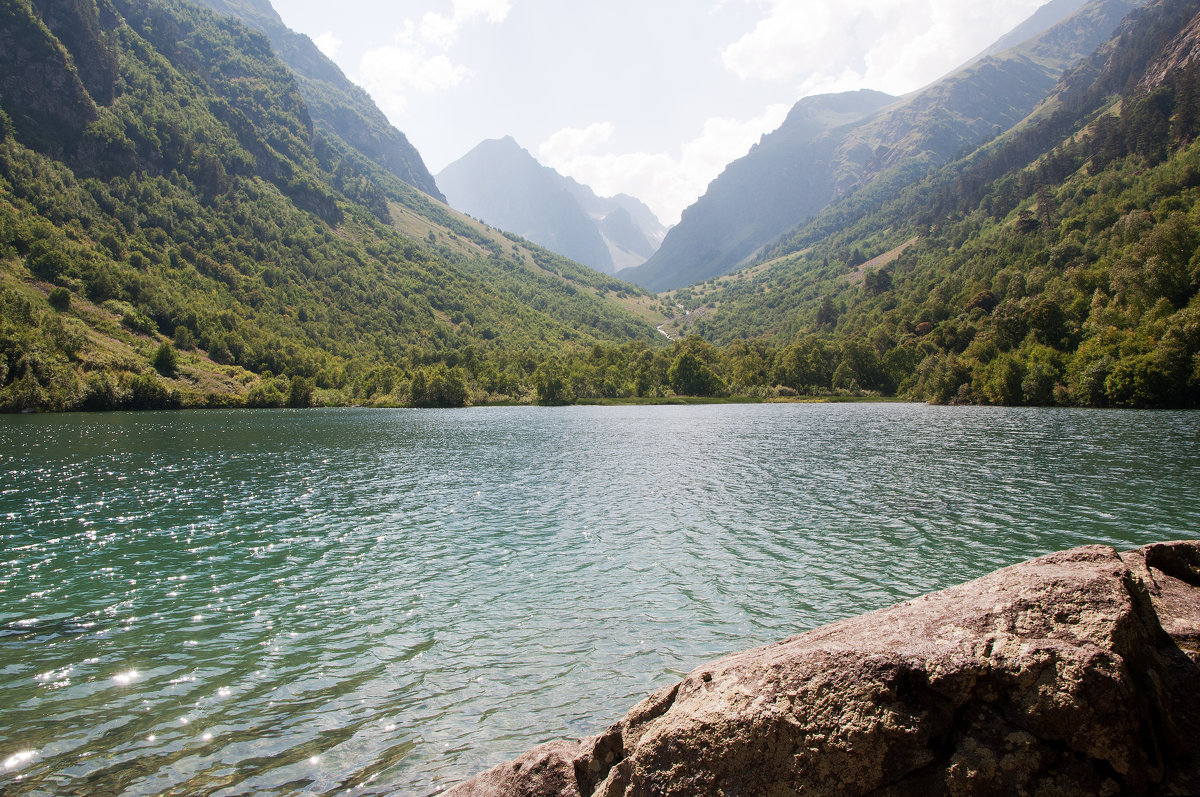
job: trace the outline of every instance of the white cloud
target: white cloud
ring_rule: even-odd
[[[413,92],[431,94],[451,88],[468,80],[473,74],[470,68],[451,59],[448,52],[456,42],[463,27],[477,23],[500,24],[505,20],[511,8],[509,0],[453,0],[449,15],[427,12],[418,23],[409,18],[393,36],[392,43],[366,51],[360,59],[358,80],[389,116],[394,117],[404,112],[408,98]]]
[[[696,200],[728,163],[745,155],[761,136],[780,126],[789,109],[787,105],[773,105],[761,116],[747,121],[717,116],[706,121],[699,135],[682,145],[678,153],[660,152],[615,152],[609,143],[617,130],[611,122],[598,122],[583,128],[568,128],[558,131],[538,148],[539,161],[590,186],[601,196],[626,193],[643,200],[665,224],[677,223],[682,211]]]
[[[335,60],[343,42],[331,32],[325,32],[313,38],[313,42],[317,46],[319,50],[331,60]]]
[[[800,95],[867,86],[897,94],[914,90],[958,66],[1034,12],[1044,0],[1010,0],[1004,4],[988,0],[839,0],[835,2],[797,2],[793,0],[756,0],[765,10],[755,29],[724,49],[721,56],[727,69],[742,78],[795,84]]]
[[[399,115],[406,107],[408,94],[412,91],[429,94],[458,85],[471,76],[470,68],[452,62],[446,55],[430,56],[424,49],[399,46],[385,46],[365,53],[360,63],[359,79],[388,115]]]
[[[457,39],[459,30],[467,24],[478,22],[498,24],[504,21],[511,8],[509,0],[454,0],[451,14],[447,15],[430,12],[423,15],[421,23],[421,34],[425,40],[444,49],[449,48]]]
[[[558,161],[569,161],[582,155],[590,154],[609,141],[615,132],[615,126],[610,122],[597,122],[585,128],[565,128],[558,131],[539,147],[539,156],[543,159]]]

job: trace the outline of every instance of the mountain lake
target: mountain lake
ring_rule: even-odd
[[[429,794],[541,742],[597,733],[644,696],[713,658],[962,582],[1037,555],[1093,542],[1121,547],[1200,536],[1200,417],[1198,413],[957,408],[904,404],[780,404],[667,407],[480,408],[463,410],[263,410],[0,417],[0,793],[25,794]]]

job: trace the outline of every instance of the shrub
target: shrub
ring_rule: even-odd
[[[63,287],[56,287],[49,292],[48,299],[50,306],[61,312],[65,312],[69,309],[71,300],[71,294],[69,290]]]
[[[176,375],[178,368],[178,354],[169,342],[163,342],[156,350],[150,362],[157,372],[163,376],[170,378]]]
[[[314,387],[312,381],[297,375],[292,378],[289,388],[289,392],[287,400],[287,406],[295,408],[303,408],[312,406],[312,400]]]
[[[261,381],[249,391],[246,397],[246,406],[253,408],[279,408],[285,406],[287,397],[275,379]]]
[[[180,405],[179,397],[150,374],[142,374],[133,377],[129,380],[128,389],[124,403],[126,409],[177,409]]]
[[[156,330],[156,326],[152,320],[144,314],[134,309],[129,309],[123,313],[121,321],[122,325],[134,332],[146,335],[151,335]]]

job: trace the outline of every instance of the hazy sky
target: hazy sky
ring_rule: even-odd
[[[960,65],[1033,13],[1044,0],[392,0],[271,0],[289,27],[311,36],[355,82],[365,87],[392,121],[417,147],[434,174],[485,139],[510,135],[544,163],[593,187],[602,196],[625,191],[647,202],[665,223],[672,224],[729,162],[742,156],[763,134],[777,128],[794,102],[809,94],[866,87],[898,94],[915,90]]]

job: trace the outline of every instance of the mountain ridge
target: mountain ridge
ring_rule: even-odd
[[[803,393],[828,384],[833,390],[874,391],[941,403],[1192,407],[1200,394],[1200,207],[1200,59],[1200,14],[1191,0],[1158,0],[1129,14],[1107,42],[1066,75],[1026,121],[911,185],[887,193],[869,184],[836,202],[772,247],[751,268],[675,292],[670,298],[690,312],[664,330],[674,335],[695,334],[720,347],[752,340],[787,346],[775,367],[780,384]]]
[[[309,37],[291,30],[267,0],[195,0],[218,13],[236,18],[269,38],[274,50],[296,76],[299,88],[318,128],[342,141],[394,176],[441,201],[445,199],[419,153],[402,132],[394,128],[364,90],[350,81],[336,64],[319,50]]]
[[[984,57],[998,54],[1006,50],[1019,45],[1079,11],[1087,4],[1088,0],[1052,0],[1040,8],[1028,19],[1006,34],[985,50],[979,57]]]
[[[598,197],[592,189],[544,165],[510,136],[483,141],[437,174],[437,179],[453,206],[492,225],[510,231],[597,270],[609,274],[649,259],[661,242],[665,230],[649,208],[635,198],[624,195],[607,198]]]
[[[762,244],[792,226],[796,205],[803,207],[814,198],[834,193],[832,174],[797,168],[790,156],[781,163],[771,153],[803,151],[811,161],[818,162],[833,158],[834,148],[828,133],[846,127],[893,103],[897,98],[878,92],[866,90],[806,98],[797,103],[779,129],[761,139],[746,156],[731,163],[709,186],[704,196],[683,212],[680,223],[671,229],[657,253],[648,262],[623,274],[625,278],[655,290],[673,287],[680,279],[670,274],[681,263],[687,264],[687,279],[711,276],[723,269],[725,263],[740,261]]]
[[[234,18],[178,0],[13,0],[0,6],[0,229],[0,409],[106,409],[249,404],[361,403],[464,404],[474,397],[528,395],[538,353],[600,343],[662,345],[646,294],[523,241],[476,225],[332,138],[314,121],[294,73],[278,57],[268,37]],[[98,61],[118,68],[88,78],[94,99],[75,64]],[[52,86],[58,91],[18,91],[21,85]],[[402,233],[403,226],[420,226],[422,239]]]
[[[729,165],[670,232],[656,256],[624,276],[653,290],[676,288],[727,273],[836,198],[874,179],[902,185],[911,183],[964,148],[971,147],[1022,120],[1054,86],[1062,70],[1088,54],[1107,37],[1134,4],[1133,0],[1092,0],[1086,6],[1015,47],[976,59],[949,75],[882,108],[875,108],[844,128],[824,129],[815,140],[788,145],[788,122],[769,135],[745,157]],[[738,182],[742,173],[789,174],[790,180]],[[739,208],[748,204],[765,209],[751,220]],[[807,190],[797,193],[795,184],[802,183]]]

